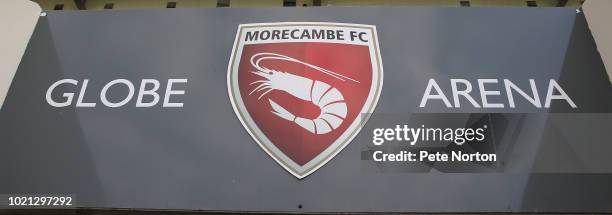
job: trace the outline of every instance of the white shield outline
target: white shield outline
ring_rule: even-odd
[[[381,93],[383,82],[383,69],[378,40],[376,26],[371,25],[340,23],[320,22],[276,22],[272,23],[260,23],[242,24],[238,27],[230,59],[228,65],[227,80],[228,92],[232,106],[236,114],[243,126],[251,136],[264,151],[286,170],[299,179],[301,179],[309,175],[331,160],[355,138],[377,105]],[[266,137],[253,120],[246,109],[241,95],[239,90],[238,79],[238,71],[240,62],[240,58],[244,44],[241,39],[244,35],[244,29],[251,28],[276,27],[282,27],[285,26],[312,26],[334,28],[352,28],[364,30],[370,33],[370,39],[368,43],[372,68],[372,82],[369,94],[360,112],[362,117],[358,116],[342,134],[327,148],[303,166],[296,163],[281,151]],[[293,40],[291,42],[329,42],[331,41]],[[286,43],[289,41],[282,41],[270,43]],[[338,43],[349,44],[346,42],[336,42]]]

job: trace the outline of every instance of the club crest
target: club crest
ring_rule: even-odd
[[[358,133],[368,114],[373,112],[381,92],[383,72],[375,26],[343,23],[282,22],[271,23],[244,24],[239,26],[228,67],[228,91],[234,110],[244,127],[264,151],[289,172],[300,179],[312,173],[329,161],[352,141]]]

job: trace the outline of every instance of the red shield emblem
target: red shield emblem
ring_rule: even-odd
[[[337,23],[260,23],[240,25],[228,68],[228,91],[236,114],[248,132],[265,152],[296,177],[302,178],[312,173],[330,160],[346,146],[358,133],[368,114],[373,112],[381,91],[383,73],[375,26]]]

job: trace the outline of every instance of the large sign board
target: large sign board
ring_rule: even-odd
[[[463,8],[391,7],[327,8],[139,10],[79,12],[50,12],[40,19],[0,113],[0,195],[0,204],[23,204],[22,198],[49,195],[77,207],[253,211],[360,212],[459,212],[492,211],[611,212],[612,150],[608,134],[612,121],[612,88],[583,15],[567,8]]]

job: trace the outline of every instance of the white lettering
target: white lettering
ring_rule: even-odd
[[[435,79],[429,79],[429,80],[428,84],[421,101],[420,106],[421,107],[425,107],[425,106],[430,99],[439,99],[443,101],[445,105],[449,108],[452,107],[449,101],[444,94],[436,82]],[[436,89],[435,90],[437,94],[433,95],[431,94],[432,89]]]
[[[549,109],[552,99],[557,99],[564,100],[573,108],[577,108],[576,104],[570,98],[561,87],[554,79],[550,79],[549,85],[548,88],[547,95],[545,103],[545,107]],[[561,94],[553,95],[553,92],[555,89]]]
[[[467,99],[474,107],[479,108],[480,108],[480,106],[469,94],[472,90],[472,86],[470,82],[464,79],[451,79],[451,84],[455,106],[457,108],[461,107],[460,106],[459,95],[460,95]],[[457,83],[461,83],[465,86],[465,90],[458,90]]]
[[[504,79],[505,88],[506,90],[510,108],[515,108],[515,102],[513,96],[512,89],[513,89],[517,92],[523,97],[534,105],[535,107],[540,108],[541,104],[535,81],[534,79],[529,79],[533,96],[533,97],[528,96],[528,95],[517,86],[509,80],[508,79]]]
[[[57,102],[52,99],[52,93],[56,87],[60,85],[65,83],[75,85],[75,87],[78,83],[79,82],[73,79],[62,79],[52,84],[48,89],[46,93],[46,100],[51,106],[56,107],[64,107],[69,106],[72,102],[74,95],[74,93],[64,93],[63,96],[67,99],[63,102]]]
[[[140,88],[137,99],[136,107],[151,107],[157,104],[159,100],[159,95],[156,91],[159,89],[160,85],[159,81],[158,81],[154,79],[143,79],[141,82]],[[143,102],[143,96],[145,95],[149,95],[153,96],[153,100],[151,102],[147,102],[147,103]],[[153,84],[153,88],[149,90],[146,90],[146,85],[148,84]]]
[[[171,103],[170,100],[170,96],[173,95],[180,95],[185,94],[185,91],[183,90],[172,90],[172,87],[174,83],[187,83],[187,79],[169,79],[168,82],[166,90],[165,95],[163,106],[164,107],[183,107],[183,103]]]
[[[483,108],[503,108],[504,106],[503,104],[499,103],[489,103],[487,97],[489,95],[501,95],[500,91],[489,91],[485,90],[484,84],[487,83],[498,83],[498,79],[478,79],[478,83],[480,91],[482,103]]]
[[[103,88],[100,95],[100,98],[103,104],[109,107],[113,108],[120,107],[128,103],[131,98],[133,97],[134,93],[134,86],[129,80],[123,79],[116,79],[106,84]],[[119,83],[123,84],[127,86],[129,90],[128,95],[121,101],[117,103],[115,103],[108,101],[107,96],[107,92],[110,87],[114,85]]]

